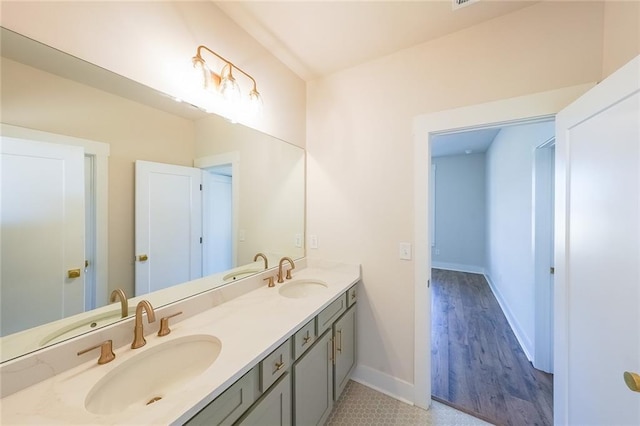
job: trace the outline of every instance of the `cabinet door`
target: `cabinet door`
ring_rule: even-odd
[[[347,383],[356,362],[356,342],[355,344],[356,324],[355,315],[356,309],[356,305],[352,305],[341,318],[334,323],[333,328],[335,351],[334,380],[334,400],[337,400]]]
[[[237,424],[239,425],[272,426],[287,426],[292,424],[291,401],[291,381],[289,373],[285,373],[279,380],[251,409]]]
[[[331,340],[331,332],[327,331],[299,360],[293,367],[293,407],[294,425],[301,426],[322,425],[326,420],[333,406],[333,377],[331,353],[332,349]]]

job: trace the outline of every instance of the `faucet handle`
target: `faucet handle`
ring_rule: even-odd
[[[294,269],[292,268],[288,269],[287,269],[286,273],[286,277],[284,277],[288,280],[292,279],[291,271]]]
[[[160,323],[160,328],[157,335],[160,336],[165,336],[169,334],[170,334],[171,330],[169,327],[169,319],[177,316],[182,314],[184,312],[180,311],[171,315],[161,318]]]
[[[84,354],[95,349],[99,348],[101,349],[101,353],[97,363],[101,365],[108,363],[115,359],[115,355],[112,349],[112,340],[107,340],[99,344],[80,351],[76,354],[79,356]]]
[[[269,277],[263,279],[263,281],[267,281],[268,283],[268,287],[273,287],[275,286],[274,282],[274,278],[273,276],[269,276]]]

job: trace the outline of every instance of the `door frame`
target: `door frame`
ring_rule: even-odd
[[[97,307],[108,304],[108,250],[109,246],[108,241],[108,161],[110,153],[110,144],[37,130],[11,125],[0,122],[0,133],[4,136],[22,139],[83,147],[85,154],[93,157],[94,161],[95,219],[95,248],[95,303]]]
[[[431,170],[430,139],[437,134],[466,130],[473,128],[492,127],[516,123],[524,121],[547,120],[554,118],[559,111],[595,85],[595,82],[528,95],[416,116],[413,121],[414,167],[414,239],[415,253],[414,272],[414,372],[413,403],[417,406],[428,410],[431,403],[431,346],[430,341],[431,315],[430,274],[431,264],[430,229],[428,204],[429,192],[429,179]]]
[[[194,161],[194,167],[202,169],[205,171],[210,168],[227,164],[231,164],[232,170],[232,257],[232,262],[235,267],[238,263],[239,204],[240,198],[240,151],[234,151],[226,153],[196,158]],[[203,227],[205,226],[203,222]]]

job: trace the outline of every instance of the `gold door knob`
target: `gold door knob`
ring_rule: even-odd
[[[81,270],[79,269],[70,269],[72,270],[68,270],[68,278],[70,279],[79,278],[81,274]]]
[[[626,384],[629,388],[632,391],[636,392],[640,392],[640,375],[636,373],[632,372],[629,372],[625,371],[623,375]]]
[[[148,259],[148,255],[144,254],[142,254],[138,256],[138,260],[141,262],[147,261]]]

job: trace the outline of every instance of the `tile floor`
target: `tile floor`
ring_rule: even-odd
[[[448,426],[465,426],[488,425],[490,424],[440,403],[432,401],[431,409],[426,411],[399,401],[379,392],[351,380],[341,395],[328,419],[326,426],[377,425],[396,425],[400,426],[421,425]]]

